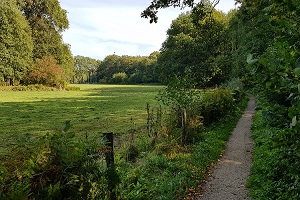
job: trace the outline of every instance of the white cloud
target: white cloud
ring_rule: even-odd
[[[63,33],[64,42],[70,44],[73,55],[82,55],[98,59],[102,59],[111,54],[115,53],[118,55],[144,55],[148,56],[151,52],[159,50],[166,37],[166,32],[170,25],[172,20],[176,18],[182,11],[178,9],[171,8],[160,10],[158,15],[159,19],[157,24],[150,24],[148,19],[141,18],[140,14],[145,7],[150,4],[151,0],[136,1],[132,0],[103,0],[99,1],[95,0],[60,0],[62,8],[66,9],[68,12],[68,17],[70,24],[70,28]],[[235,1],[233,0],[220,0],[223,1]]]

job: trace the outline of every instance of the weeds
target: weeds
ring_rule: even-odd
[[[119,162],[119,173],[121,178],[120,189],[120,199],[180,199],[186,195],[190,190],[194,190],[199,185],[207,172],[208,167],[218,159],[227,140],[248,102],[244,99],[231,114],[223,118],[212,125],[207,127],[205,131],[201,132],[201,136],[198,141],[190,145],[182,146],[180,141],[166,137],[161,137],[155,147],[139,155],[134,163]],[[138,150],[141,143],[144,147],[143,138],[148,136],[145,133],[145,137],[137,138],[136,143]]]

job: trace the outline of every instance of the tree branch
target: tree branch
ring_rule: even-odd
[[[189,7],[193,8],[196,6],[203,6],[208,3],[208,0],[200,0],[200,2],[196,3],[195,0],[152,0],[151,4],[141,13],[141,17],[146,19],[150,18],[150,23],[154,23],[153,22],[157,23],[158,19],[158,18],[157,14],[159,9],[161,9],[169,7],[179,7],[182,9]],[[210,1],[213,8],[218,4],[220,0],[213,0],[211,1]]]

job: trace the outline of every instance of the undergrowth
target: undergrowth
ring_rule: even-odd
[[[141,154],[135,163],[130,163],[120,160],[118,166],[118,171],[122,180],[119,186],[119,195],[120,199],[181,199],[188,193],[196,190],[197,186],[200,185],[201,181],[206,176],[207,170],[220,156],[224,146],[242,113],[246,105],[247,101],[244,99],[236,108],[236,109],[219,121],[207,127],[205,131],[199,133],[197,142],[186,146],[178,145],[178,142],[173,140],[168,140],[160,141],[153,150],[148,153]]]
[[[18,148],[11,149],[10,158],[3,159],[0,168],[0,199],[10,199],[14,200],[21,199],[100,199],[108,194],[105,186],[107,182],[105,177],[106,169],[103,160],[101,149],[104,145],[103,139],[97,135],[87,135],[84,137],[75,136],[75,133],[62,131],[61,133],[48,134],[35,140],[30,148],[20,144]],[[69,129],[67,121],[66,123],[65,130]]]
[[[248,186],[250,190],[250,194],[253,199],[265,200],[270,199],[270,200],[277,199],[300,199],[300,157],[299,153],[300,143],[299,133],[297,133],[292,129],[286,129],[273,127],[269,126],[263,117],[262,112],[260,111],[255,114],[254,121],[252,128],[252,133],[255,144],[255,148],[253,156],[253,161],[252,172],[248,182]]]

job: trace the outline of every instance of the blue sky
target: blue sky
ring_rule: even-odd
[[[59,0],[62,8],[68,10],[68,17],[70,24],[70,28],[63,33],[63,38],[64,42],[70,44],[73,56],[80,55],[102,60],[108,55],[114,54],[136,56],[136,55],[147,56],[154,51],[158,51],[166,37],[166,32],[172,21],[183,11],[177,8],[170,8],[159,10],[158,17],[158,24],[150,24],[148,19],[141,18],[140,13],[150,4],[151,0],[64,0]],[[234,7],[234,0],[220,0],[217,9],[227,12]]]

